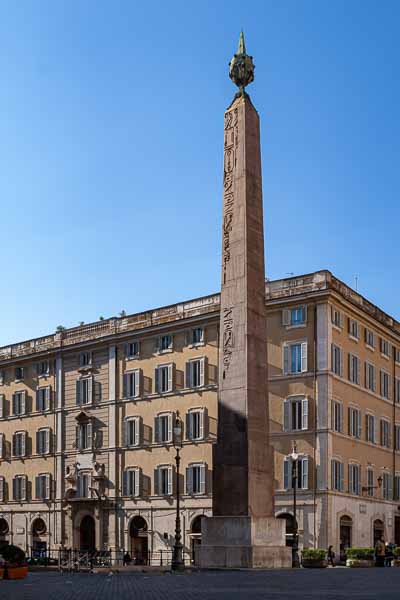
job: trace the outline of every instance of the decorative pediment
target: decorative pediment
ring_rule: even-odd
[[[75,418],[78,423],[85,423],[89,421],[92,418],[90,414],[85,411],[81,411]]]

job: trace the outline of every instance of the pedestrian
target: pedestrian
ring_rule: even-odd
[[[335,566],[334,560],[335,558],[335,552],[333,551],[333,547],[331,544],[328,549],[327,557],[328,559],[328,565],[329,565],[333,567]]]
[[[375,545],[375,563],[377,567],[384,567],[385,565],[385,543],[384,538],[382,535],[377,541]]]
[[[126,552],[124,555],[123,559],[123,563],[125,566],[129,566],[131,562],[131,557],[129,552]]]
[[[392,565],[392,561],[394,557],[393,549],[394,547],[393,543],[386,543],[385,548],[385,566],[387,567],[391,567]]]

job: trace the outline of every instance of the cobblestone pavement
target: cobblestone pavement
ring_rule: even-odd
[[[61,575],[55,572],[39,573],[30,573],[26,579],[21,581],[0,581],[0,600],[145,600],[256,600],[305,599],[342,600],[351,598],[366,600],[398,600],[400,596],[400,569],[345,569],[338,568],[321,570],[300,570],[262,571],[200,572],[181,574],[170,574],[122,573],[113,575],[97,574],[81,574]]]

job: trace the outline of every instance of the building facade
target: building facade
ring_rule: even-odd
[[[139,314],[101,321],[0,349],[0,543],[15,543],[30,552],[63,547],[128,551],[145,562],[149,555],[168,557],[173,545],[176,499],[175,453],[172,441],[172,425],[177,412],[185,423],[180,482],[183,541],[186,559],[191,560],[195,544],[201,540],[201,519],[212,514],[213,445],[216,441],[220,299],[219,294]],[[400,324],[328,272],[322,271],[304,276],[266,282],[270,435],[274,450],[275,478],[275,515],[287,521],[288,542],[293,519],[293,498],[290,455],[294,440],[299,453],[297,493],[300,546],[311,547],[371,546],[380,534],[400,545]]]

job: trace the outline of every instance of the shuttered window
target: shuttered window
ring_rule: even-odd
[[[84,450],[92,449],[93,445],[93,432],[92,423],[93,422],[89,421],[85,423],[81,423],[76,426],[76,440],[75,444],[77,449],[81,451]]]
[[[366,418],[366,441],[373,443],[375,443],[375,419],[373,415],[367,413]]]
[[[6,416],[5,413],[5,396],[4,394],[0,394],[0,419],[4,418]]]
[[[194,464],[190,465],[186,470],[186,493],[190,495],[200,495],[205,493],[206,489],[205,483],[206,469],[206,465],[201,463],[202,464]]]
[[[359,409],[351,407],[349,407],[348,412],[348,420],[349,436],[357,438],[361,438],[361,413]]]
[[[141,392],[141,369],[135,369],[124,374],[123,388],[123,392],[124,398],[132,398],[139,397]]]
[[[309,457],[299,457],[297,461],[297,489],[309,489]],[[284,489],[292,489],[294,481],[293,480],[294,473],[293,470],[293,463],[291,457],[286,457],[284,460]]]
[[[298,343],[290,344],[284,346],[284,360],[283,369],[285,374],[293,374],[297,373],[306,372],[308,368],[307,363],[307,342]]]
[[[332,421],[332,430],[336,432],[343,433],[343,406],[340,402],[332,401],[332,415],[331,413]]]
[[[355,384],[359,385],[360,383],[360,359],[355,355],[350,353],[349,356],[349,381]]]
[[[158,415],[155,419],[155,441],[159,443],[168,443],[172,442],[172,431],[173,417],[173,413],[165,413]]]
[[[93,399],[93,377],[85,377],[83,378],[79,378],[76,382],[76,405],[87,405],[92,403]]]
[[[205,383],[205,359],[203,356],[202,358],[196,359],[191,360],[186,363],[186,387],[191,388],[202,387]]]
[[[380,394],[383,398],[388,399],[389,399],[389,382],[390,382],[388,373],[382,370],[380,372]]]
[[[163,465],[159,466],[157,472],[158,484],[157,491],[158,489],[158,495],[168,496],[173,494],[173,469],[171,465]]]
[[[4,459],[5,457],[5,435],[4,433],[0,433],[0,459]]]
[[[360,495],[361,491],[361,469],[360,465],[353,464],[349,464],[349,494]]]
[[[342,349],[334,344],[332,344],[331,349],[332,372],[339,376],[343,376],[343,353]]]
[[[376,387],[376,380],[375,369],[374,365],[371,364],[367,362],[365,364],[365,385],[366,389],[367,389],[374,392]]]
[[[133,341],[135,342],[130,342],[125,344],[125,354],[126,358],[130,359],[137,358],[140,354],[140,342],[138,341]]]
[[[141,417],[133,417],[126,419],[125,424],[125,445],[130,447],[139,446],[141,441]]]
[[[36,499],[48,500],[51,496],[51,474],[41,474],[36,477],[35,485]]]
[[[308,424],[309,411],[308,409],[309,405],[308,398],[301,396],[295,396],[285,400],[283,404],[283,412],[284,410],[283,419],[284,431],[290,431],[307,430],[309,425]]]
[[[13,446],[12,450],[13,456],[18,457],[24,457],[26,454],[26,439],[27,435],[26,432],[16,432],[13,436]]]
[[[187,438],[191,440],[200,440],[204,439],[205,435],[205,422],[207,414],[207,410],[203,408],[201,409],[194,409],[189,411],[187,415],[187,421],[186,425],[187,431]]]
[[[159,393],[166,393],[172,391],[173,387],[173,364],[166,365],[161,365],[156,368],[155,374],[156,392]]]
[[[51,389],[49,385],[45,387],[41,387],[37,389],[36,394],[36,410],[42,412],[46,411],[50,409],[50,403]]]
[[[344,491],[344,467],[343,463],[337,460],[331,460],[331,485],[333,490]]]
[[[13,415],[24,415],[26,412],[26,392],[24,391],[18,391],[20,392],[15,392],[12,397]]]
[[[23,501],[27,499],[27,477],[24,475],[16,475],[13,480],[13,499],[16,501]]]
[[[37,454],[48,454],[50,451],[50,428],[44,428],[37,431],[36,436],[36,448]]]
[[[141,490],[141,473],[140,468],[129,468],[124,471],[123,478],[123,496],[139,497]]]
[[[6,488],[5,480],[4,476],[0,476],[0,502],[5,502],[6,500],[6,493],[5,486]]]
[[[393,499],[392,478],[391,474],[390,474],[386,472],[383,473],[382,490],[382,495],[385,500],[391,500]]]
[[[381,433],[380,438],[381,446],[388,448],[390,448],[391,444],[390,427],[390,422],[385,419],[381,419],[380,422],[380,431]]]

